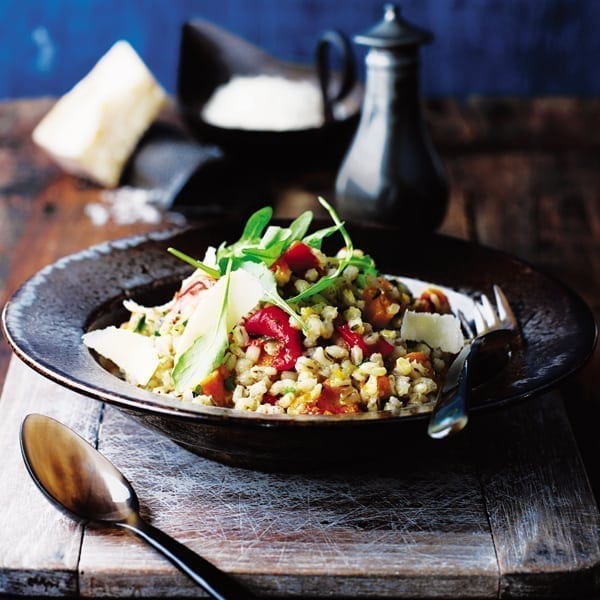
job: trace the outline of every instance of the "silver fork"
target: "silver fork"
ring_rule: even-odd
[[[460,432],[468,423],[468,409],[473,377],[473,366],[479,356],[488,352],[512,346],[520,337],[520,329],[518,322],[502,289],[494,284],[495,308],[484,293],[476,302],[473,319],[475,331],[469,330],[469,325],[465,326],[471,337],[449,367],[444,384],[440,390],[428,424],[428,436],[438,439]]]

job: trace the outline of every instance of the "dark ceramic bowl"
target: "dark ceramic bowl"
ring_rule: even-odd
[[[62,385],[114,405],[196,453],[229,464],[260,469],[294,470],[381,456],[391,451],[395,455],[417,444],[427,444],[427,414],[392,417],[386,414],[328,417],[308,417],[266,416],[213,407],[192,406],[135,388],[103,369],[80,340],[83,331],[125,319],[121,300],[132,297],[145,304],[166,301],[189,269],[165,250],[169,245],[195,256],[202,256],[207,246],[238,239],[243,224],[218,222],[182,231],[131,238],[104,244],[65,258],[37,273],[16,292],[3,310],[3,330],[15,353],[34,369]],[[489,408],[508,410],[508,405],[547,390],[581,367],[594,349],[596,330],[591,312],[578,296],[553,279],[508,255],[449,237],[433,236],[414,245],[397,231],[354,227],[349,230],[357,247],[368,250],[383,272],[411,277],[449,287],[462,294],[491,290],[492,283],[499,284],[509,297],[523,330],[524,343],[499,374],[475,391],[472,408],[474,415]],[[475,417],[470,427],[478,426]]]
[[[334,31],[325,32],[317,41],[315,66],[307,66],[279,60],[241,38],[202,20],[195,20],[184,25],[181,38],[177,86],[177,101],[180,112],[191,133],[200,141],[214,143],[230,153],[238,154],[248,160],[263,164],[267,159],[282,164],[300,166],[309,163],[335,165],[340,161],[349,145],[357,124],[363,96],[362,86],[356,82],[351,48],[344,35]],[[236,75],[258,75],[262,74],[312,82],[321,89],[325,100],[325,123],[320,127],[284,131],[252,130],[219,127],[206,122],[202,117],[203,109],[215,90]],[[341,54],[343,62],[341,73],[329,68],[329,49],[332,45]]]

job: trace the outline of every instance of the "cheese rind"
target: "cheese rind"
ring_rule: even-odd
[[[68,172],[88,178],[105,187],[117,187],[124,167],[140,139],[166,103],[167,95],[135,51],[128,42],[121,40],[114,44],[85,77],[60,99],[36,127],[33,133],[33,141],[43,149]]]

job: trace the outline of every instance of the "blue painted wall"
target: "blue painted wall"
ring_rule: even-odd
[[[326,28],[338,28],[349,34],[359,33],[380,19],[384,0],[0,0],[0,98],[62,94],[81,78],[116,40],[122,38],[129,40],[165,87],[173,93],[181,24],[195,17],[205,18],[243,37],[281,58],[311,63],[316,36]],[[432,31],[437,39],[422,52],[422,86],[424,95],[466,97],[470,95],[559,95],[596,96],[600,95],[600,0],[398,0],[405,18]]]

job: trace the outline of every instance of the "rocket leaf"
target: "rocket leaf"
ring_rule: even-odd
[[[228,301],[231,273],[230,262],[225,274],[226,280],[219,315],[213,326],[206,334],[199,337],[192,344],[179,358],[172,372],[173,381],[178,392],[182,392],[195,389],[202,380],[221,364],[229,344],[227,323]]]

